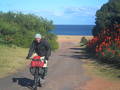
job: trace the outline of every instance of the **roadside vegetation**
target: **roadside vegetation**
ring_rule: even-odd
[[[82,37],[80,42],[80,46],[85,46],[88,42],[88,40],[84,37]]]
[[[0,56],[0,70],[1,74],[0,72],[0,78],[6,76],[7,76],[12,73],[19,71],[21,69],[25,68],[26,65],[27,67],[28,62],[27,64],[27,60],[25,60],[25,58],[27,54],[28,49],[17,47],[10,47],[3,45],[5,46],[1,45],[0,46],[0,53],[1,51]]]
[[[100,10],[97,11],[96,16],[96,25],[93,30],[93,39],[89,40],[87,44],[86,45],[86,51],[93,59],[94,57],[93,65],[97,65],[93,68],[96,68],[99,72],[103,73],[100,75],[110,76],[111,78],[115,78],[119,79],[120,77],[120,6],[120,0],[109,0],[109,2],[108,3],[103,5]]]
[[[54,29],[54,27],[53,22],[41,17],[36,16],[32,14],[28,14],[18,13],[8,12],[6,13],[0,12],[0,43],[3,44],[10,45],[8,46],[14,45],[19,47],[28,48],[30,45],[32,41],[35,34],[37,33],[41,33],[43,37],[43,38],[48,39],[48,40],[50,43],[53,51],[54,50],[58,48],[57,37],[57,36],[50,32]]]

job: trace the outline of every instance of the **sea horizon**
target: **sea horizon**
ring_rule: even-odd
[[[58,24],[60,25],[56,24],[55,26],[55,30],[54,28],[52,32],[53,33],[57,35],[76,35],[81,36],[79,35],[84,36],[92,36],[92,30],[95,25],[71,25],[67,24],[69,25],[63,24]]]
[[[58,25],[74,25],[72,26],[76,25],[80,25],[85,26],[87,25],[90,26],[88,25],[92,26],[90,25],[95,26],[95,24],[54,24],[55,26]]]

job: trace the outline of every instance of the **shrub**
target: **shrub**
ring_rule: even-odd
[[[15,45],[21,47],[25,47],[25,48],[30,46],[31,43],[36,32],[37,33],[41,33],[43,37],[48,37],[51,39],[49,40],[52,47],[52,49],[57,49],[58,47],[57,48],[58,43],[57,42],[56,37],[53,33],[51,36],[51,29],[52,31],[54,27],[53,22],[48,20],[41,17],[36,16],[32,14],[28,14],[18,13],[8,12],[6,13],[0,12],[0,43],[8,45]]]
[[[82,37],[80,43],[81,46],[83,46],[87,44],[88,40],[84,37]]]
[[[110,25],[119,24],[120,24],[120,0],[109,0],[109,2],[103,5],[96,13],[96,24],[93,30],[93,35],[95,36],[99,34],[101,30],[102,31],[104,29],[109,28],[112,26]]]
[[[101,31],[98,35],[99,36],[94,36],[94,38],[88,42],[87,46],[89,50],[93,52],[93,53],[97,53],[95,54],[102,59],[109,60],[117,60],[117,62],[120,58],[120,25],[114,25],[114,26],[108,29],[104,30]]]

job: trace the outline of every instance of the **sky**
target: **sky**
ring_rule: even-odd
[[[94,25],[95,23],[95,15],[97,10],[104,4],[108,2],[108,0],[0,0],[0,11],[5,12],[11,11],[16,12],[21,12],[27,14],[29,13],[34,14],[38,16],[41,16],[48,19],[48,20],[52,20],[54,24],[63,24],[82,25]]]

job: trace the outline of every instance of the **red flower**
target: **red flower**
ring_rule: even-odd
[[[112,50],[112,53],[115,54],[115,50]]]
[[[104,52],[101,53],[103,57],[105,54]]]

